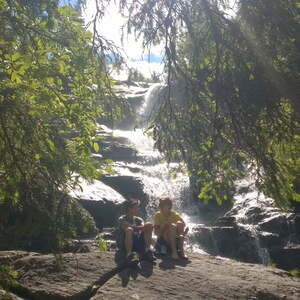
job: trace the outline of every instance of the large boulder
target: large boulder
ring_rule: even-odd
[[[71,195],[79,200],[82,205],[94,218],[98,228],[109,227],[114,226],[118,217],[121,213],[121,207],[125,200],[123,196],[115,190],[109,186],[98,180],[95,180],[92,184],[88,184],[85,180],[81,182],[81,189],[78,189],[71,192]]]
[[[273,247],[270,250],[270,255],[273,262],[275,263],[276,267],[285,269],[290,270],[296,269],[300,270],[300,248],[298,245],[297,247],[283,248],[277,247],[279,248]]]
[[[136,149],[132,146],[127,144],[123,144],[117,139],[113,140],[110,140],[112,141],[107,140],[100,142],[101,148],[101,153],[105,159],[110,159],[114,161],[137,162],[136,161],[138,160],[137,153]]]
[[[251,234],[251,232],[241,227],[236,227],[226,226],[221,227],[215,226],[211,227],[199,225],[193,229],[192,237],[196,242],[200,244],[201,248],[207,252],[213,255],[219,255],[225,257],[233,258],[242,261],[254,263],[262,263],[258,247],[256,238]]]
[[[275,233],[282,235],[284,235],[288,233],[289,221],[286,215],[287,214],[277,214],[272,216],[262,220],[262,221],[258,223],[260,230]]]
[[[138,177],[122,175],[118,175],[116,176],[105,176],[100,180],[104,183],[112,188],[118,192],[124,197],[128,199],[131,198],[135,198],[140,200],[141,202],[141,212],[144,217],[146,213],[146,206],[149,200],[148,196],[144,191],[144,185],[141,179]]]

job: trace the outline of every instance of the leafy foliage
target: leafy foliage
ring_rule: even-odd
[[[100,236],[99,240],[98,245],[99,250],[104,252],[108,251],[108,249],[106,241],[102,238]]]
[[[298,269],[294,269],[288,272],[290,273],[290,274],[295,277],[300,277],[300,270]]]
[[[279,207],[287,208],[291,201],[299,201],[299,118],[300,42],[298,33],[300,28],[300,12],[299,1],[291,0],[281,0],[267,1],[261,0],[237,1],[238,9],[234,17],[227,14],[229,2],[220,0],[182,1],[173,0],[167,1],[146,0],[142,2],[135,2],[129,7],[130,17],[127,28],[144,37],[144,44],[164,42],[166,53],[166,65],[168,72],[168,80],[158,114],[152,125],[157,147],[164,152],[169,160],[181,158],[186,162],[199,197],[206,200],[213,199],[220,203],[229,198],[229,193],[235,180],[251,170],[255,172],[258,186],[274,198]]]
[[[0,236],[8,231],[7,225],[12,225],[9,230],[17,231],[21,229],[24,239],[42,236],[57,245],[61,235],[90,231],[94,230],[91,220],[81,212],[77,205],[66,196],[67,191],[76,185],[80,176],[90,180],[100,174],[107,166],[106,162],[96,163],[91,156],[91,150],[95,145],[94,138],[97,118],[105,119],[117,117],[116,111],[120,115],[120,109],[113,102],[114,97],[111,87],[113,83],[107,74],[107,57],[113,50],[107,48],[98,37],[85,30],[83,22],[77,12],[68,6],[59,7],[57,0],[27,1],[0,0],[0,195],[1,213]],[[83,227],[87,220],[89,229]],[[10,214],[18,219],[10,220]],[[22,229],[22,220],[26,221]],[[80,216],[81,222],[75,219]],[[70,225],[69,230],[63,227]]]
[[[0,268],[0,288],[2,288],[6,290],[10,290],[12,287],[16,287],[18,284],[17,279],[18,273],[11,267],[7,265],[1,265]]]

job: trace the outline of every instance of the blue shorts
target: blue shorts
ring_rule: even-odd
[[[143,232],[134,231],[133,234],[133,248],[132,250],[139,253],[144,253],[145,251],[145,243],[144,236]],[[119,230],[116,235],[116,237],[117,247],[121,250],[125,250],[125,235],[124,231],[120,230]]]
[[[143,232],[134,232],[133,235],[133,251],[140,253],[146,252],[145,251],[145,243],[144,236]]]
[[[168,242],[167,242],[161,237],[159,238],[158,238],[155,244],[155,246],[154,246],[157,253],[160,254],[161,252],[162,247],[165,247],[167,254],[170,254],[171,252],[171,247]]]

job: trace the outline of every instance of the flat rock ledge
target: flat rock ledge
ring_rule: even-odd
[[[175,264],[170,259],[158,260],[155,265],[146,262],[142,262],[138,264],[124,265],[116,267],[114,252],[95,252],[75,254],[69,253],[57,256],[12,251],[9,262],[19,273],[19,279],[20,285],[12,292],[16,294],[15,299],[36,299],[43,300],[78,299],[87,300],[133,299],[137,300],[182,299],[261,299],[265,300],[282,299],[300,299],[300,279],[292,276],[287,272],[275,268],[262,266],[256,264],[242,263],[227,259],[218,258],[213,256],[198,254],[190,254],[190,263],[179,262]],[[5,254],[6,260],[10,256],[10,252],[6,250]]]

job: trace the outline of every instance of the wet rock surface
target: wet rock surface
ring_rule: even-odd
[[[224,216],[217,219],[214,226],[197,226],[194,230],[193,236],[204,249],[211,254],[224,256],[243,261],[250,262],[268,264],[274,264],[278,267],[288,270],[300,268],[300,216],[295,213],[282,212],[274,205],[274,201],[258,192],[251,180],[247,179],[240,182],[237,186],[237,192],[234,198],[234,203],[232,209],[227,212]]]
[[[235,226],[234,227],[226,226],[221,227],[215,226],[211,227],[203,226],[196,226],[194,230],[193,238],[201,245],[202,249],[213,255],[219,255],[225,257],[236,259],[241,261],[253,263],[260,263],[260,257],[255,242],[255,238],[251,234],[251,233],[243,228]]]
[[[18,271],[20,286],[13,292],[21,298],[42,300],[79,299],[85,300],[90,299],[145,299],[149,300],[168,299],[300,299],[300,279],[292,276],[288,273],[278,269],[265,267],[260,265],[241,263],[235,261],[216,258],[208,255],[190,254],[190,262],[175,262],[167,258],[157,260],[156,265],[144,262],[128,265],[116,266],[115,252],[92,252],[88,253],[73,254],[69,253],[58,256],[29,253],[24,257],[11,261],[11,265]]]

